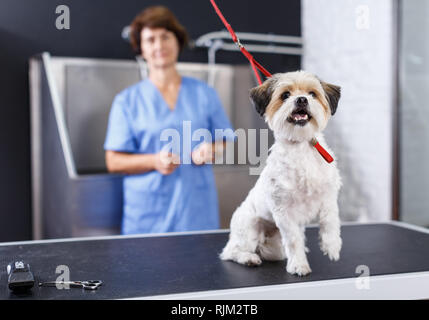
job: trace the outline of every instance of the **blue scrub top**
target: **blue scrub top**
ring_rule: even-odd
[[[183,231],[215,229],[219,227],[218,201],[214,176],[211,164],[196,165],[191,162],[190,152],[203,141],[210,142],[216,140],[215,129],[231,129],[225,132],[224,140],[235,140],[233,130],[215,90],[203,82],[189,77],[182,77],[175,109],[171,110],[155,85],[148,78],[120,92],[114,99],[110,113],[104,149],[132,153],[158,153],[168,144],[173,152],[180,155],[181,163],[171,175],[164,175],[155,170],[141,174],[127,175],[123,179],[124,197],[124,205],[122,227],[123,234]],[[198,140],[186,133],[202,133],[197,129],[207,129],[211,133],[212,141],[207,141],[208,136]],[[168,129],[174,129],[179,135],[170,135]],[[170,138],[161,137],[167,133]]]

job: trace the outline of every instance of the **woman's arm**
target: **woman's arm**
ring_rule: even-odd
[[[113,173],[132,174],[138,174],[154,170],[156,170],[163,174],[170,174],[175,170],[180,163],[178,157],[170,153],[163,152],[156,154],[133,154],[109,150],[107,150],[105,154],[106,165],[109,172]]]

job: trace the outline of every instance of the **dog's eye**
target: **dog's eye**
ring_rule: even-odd
[[[290,93],[291,92],[287,91],[283,93],[282,92],[281,98],[282,100],[286,100],[290,95]]]
[[[314,91],[310,91],[309,94],[314,98],[318,97],[317,96],[315,92]]]

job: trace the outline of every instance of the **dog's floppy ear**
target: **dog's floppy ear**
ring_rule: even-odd
[[[272,77],[268,79],[263,83],[257,87],[251,89],[250,92],[250,97],[253,104],[257,112],[262,116],[263,116],[270,101],[272,96],[274,84],[276,80],[274,79],[276,78]]]
[[[331,110],[331,114],[334,115],[337,109],[339,98],[340,100],[341,92],[341,87],[340,87],[336,85],[330,84],[320,80],[320,82],[324,91],[329,104]]]

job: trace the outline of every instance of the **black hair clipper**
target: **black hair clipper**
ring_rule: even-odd
[[[15,261],[8,264],[7,268],[8,280],[8,286],[10,290],[14,291],[18,291],[22,292],[30,289],[34,286],[35,280],[33,275],[30,269],[30,265],[22,261]]]

